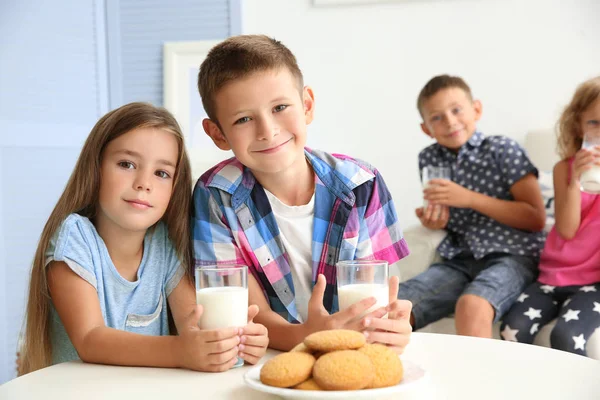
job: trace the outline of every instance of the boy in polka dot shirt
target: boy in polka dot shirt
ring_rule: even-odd
[[[424,199],[428,201],[427,209],[419,208],[415,211],[423,226],[432,229],[446,229],[447,235],[438,248],[442,261],[431,265],[425,272],[401,284],[398,297],[414,302],[411,319],[414,329],[419,329],[454,312],[457,334],[492,338],[492,326],[509,308],[527,286],[536,279],[539,254],[544,244],[545,209],[537,180],[538,172],[523,149],[514,141],[502,136],[485,136],[475,127],[482,114],[481,102],[473,99],[469,86],[459,77],[441,75],[431,79],[420,92],[417,105],[423,120],[421,127],[424,133],[437,141],[419,153],[419,170],[427,166],[450,167],[451,179],[433,179],[424,191]]]

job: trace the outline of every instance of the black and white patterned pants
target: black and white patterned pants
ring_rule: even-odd
[[[503,318],[500,334],[503,339],[525,343],[532,343],[536,334],[541,328],[552,320],[558,317],[558,321],[551,334],[551,348],[563,350],[582,355],[587,355],[586,348],[587,341],[591,335],[600,325],[600,283],[583,286],[574,286],[556,287],[535,282],[526,289]]]

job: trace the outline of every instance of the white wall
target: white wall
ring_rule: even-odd
[[[471,86],[475,96],[483,101],[484,111],[479,127],[486,134],[505,134],[523,143],[526,130],[552,127],[560,111],[579,82],[600,73],[600,0],[401,0],[394,3],[351,6],[314,7],[311,0],[245,0],[242,11],[242,33],[264,33],[280,40],[294,52],[305,75],[305,83],[314,87],[317,103],[316,118],[309,130],[309,146],[349,154],[369,161],[381,170],[396,202],[400,220],[404,226],[418,222],[413,211],[422,203],[417,163],[418,152],[432,141],[419,130],[420,119],[414,103],[421,88],[434,74],[449,73],[463,76]]]

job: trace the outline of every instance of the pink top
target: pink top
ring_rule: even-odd
[[[579,228],[571,240],[564,240],[553,227],[548,235],[545,245],[540,258],[539,268],[540,272],[538,281],[544,284],[555,286],[584,285],[600,282],[600,195],[594,195],[581,191],[581,220]],[[568,162],[571,169],[573,158]]]

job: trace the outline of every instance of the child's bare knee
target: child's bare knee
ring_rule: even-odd
[[[468,294],[464,294],[458,300],[456,306],[456,315],[469,318],[483,318],[487,319],[489,318],[493,319],[494,315],[494,310],[490,303],[485,299],[476,295]]]

